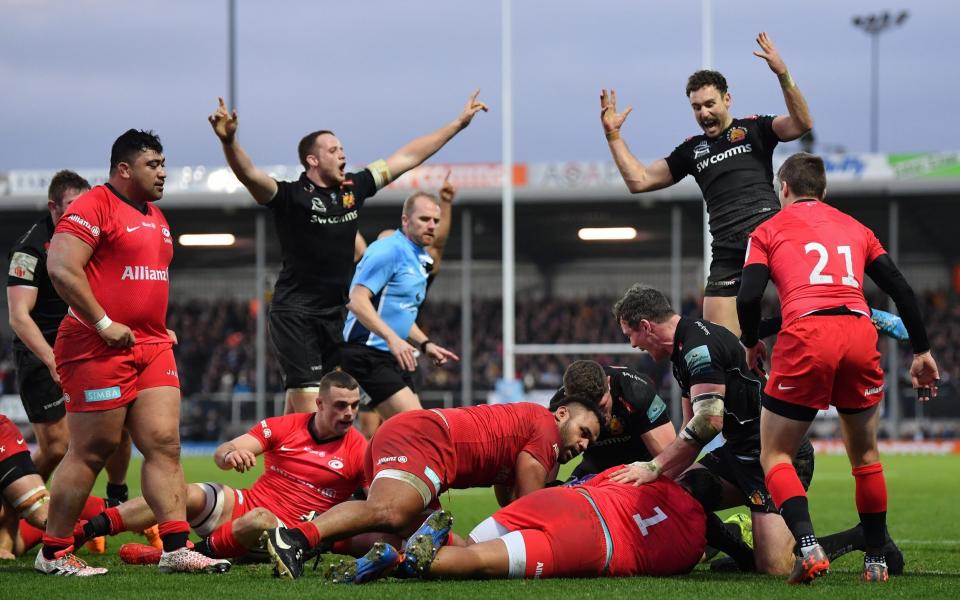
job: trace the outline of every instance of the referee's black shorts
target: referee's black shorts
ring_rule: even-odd
[[[404,388],[409,388],[416,393],[416,388],[412,377],[413,373],[402,369],[396,359],[391,353],[366,346],[362,344],[346,343],[340,349],[341,366],[342,370],[354,377],[366,393],[370,396],[369,406],[374,407]]]
[[[50,423],[58,421],[64,417],[66,413],[62,389],[53,379],[46,365],[30,350],[15,347],[13,352],[15,365],[17,387],[29,422],[34,423]]]
[[[303,311],[271,309],[269,313],[269,332],[280,367],[285,389],[294,389],[316,387],[325,373],[334,369],[339,363],[338,349],[343,340],[342,334],[346,313],[345,307],[338,307],[321,311],[308,313]]]

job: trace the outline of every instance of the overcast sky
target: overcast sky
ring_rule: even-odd
[[[411,138],[435,129],[456,116],[473,87],[491,107],[435,158],[442,162],[499,161],[501,153],[500,1],[465,2],[446,0],[309,0],[266,2],[238,0],[238,96],[241,141],[258,164],[296,164],[296,141],[309,130],[332,128],[344,142],[350,163],[365,163],[385,156]],[[227,89],[227,0],[166,0],[158,3],[117,0],[0,0],[0,170],[107,166],[111,141],[128,127],[152,128],[162,136],[169,165],[223,164],[222,154],[205,118]],[[869,150],[869,36],[851,25],[852,15],[909,7],[907,23],[880,36],[881,152],[959,150],[955,105],[959,95],[960,1],[914,0],[891,4],[863,0],[783,2],[760,0],[714,0],[714,66],[728,76],[736,115],[785,111],[776,77],[752,53],[758,31],[768,30],[811,105],[818,142],[855,151]],[[513,7],[515,155],[517,161],[609,159],[598,117],[600,87],[616,87],[621,106],[634,105],[623,134],[638,157],[661,157],[697,129],[683,94],[686,77],[701,66],[701,0],[515,0]]]

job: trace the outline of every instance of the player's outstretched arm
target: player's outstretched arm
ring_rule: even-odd
[[[665,188],[675,183],[666,161],[662,159],[655,161],[649,165],[644,165],[631,152],[620,134],[621,127],[632,110],[629,106],[624,112],[618,113],[616,107],[616,91],[603,89],[601,93],[601,121],[610,151],[629,191],[633,193],[640,193]]]
[[[521,451],[518,456],[515,471],[515,482],[513,486],[513,492],[512,499],[520,498],[544,487],[549,476],[549,480],[553,480],[556,476],[556,469],[551,473],[548,474],[546,468],[531,454],[525,451]],[[501,506],[506,505],[501,502]]]
[[[653,457],[657,456],[671,444],[676,440],[676,432],[672,422],[668,422],[656,427],[641,434],[640,439]]]
[[[430,340],[415,322],[411,328],[410,332],[407,339],[414,345],[421,348],[422,352],[433,361],[436,366],[441,366],[445,364],[449,361],[459,361],[459,357],[454,353]]]
[[[741,286],[737,296],[737,311],[741,332],[740,341],[748,351],[747,360],[748,367],[756,371],[759,367],[757,361],[766,358],[766,348],[760,338],[760,331],[762,300],[763,294],[769,280],[769,267],[764,264],[754,263],[745,267],[743,271]]]
[[[446,144],[451,139],[470,124],[474,116],[480,111],[487,112],[488,108],[486,104],[477,99],[480,89],[471,94],[461,114],[450,123],[431,133],[414,139],[399,149],[386,159],[390,177],[395,180],[407,171],[421,164]]]
[[[248,433],[246,433],[220,445],[214,452],[214,463],[222,470],[235,470],[239,472],[244,472],[256,467],[256,456],[263,454],[263,448],[259,440]]]
[[[415,371],[417,351],[413,346],[403,339],[386,324],[372,304],[373,291],[363,285],[357,284],[350,289],[348,308],[357,318],[364,327],[386,341],[391,353],[397,360],[401,368],[407,371]]]
[[[754,55],[766,61],[769,67],[777,76],[781,86],[788,111],[788,115],[778,115],[773,122],[773,129],[781,141],[791,141],[800,137],[813,128],[813,120],[805,99],[790,74],[781,56],[766,32],[761,32],[756,39],[760,47],[760,51],[754,51]]]
[[[93,254],[93,248],[80,239],[68,233],[55,233],[50,244],[47,263],[48,273],[57,293],[67,304],[75,315],[86,325],[97,329],[98,333],[109,347],[131,347],[135,342],[135,337],[132,331],[124,324],[110,320],[106,312],[97,301],[90,287],[84,268]]]
[[[228,164],[233,172],[239,180],[247,189],[258,204],[265,204],[271,201],[277,192],[277,182],[265,172],[257,168],[236,139],[236,134],[238,127],[238,115],[236,110],[228,111],[223,98],[219,97],[218,109],[207,117],[215,133],[222,143],[223,151]]]

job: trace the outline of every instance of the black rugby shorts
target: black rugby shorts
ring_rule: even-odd
[[[22,402],[29,421],[33,423],[50,423],[58,421],[64,417],[66,412],[62,389],[53,379],[46,365],[31,351],[18,348],[14,348],[14,356],[16,375],[16,381]]]
[[[370,398],[368,406],[374,407],[405,387],[416,393],[415,385],[412,377],[413,373],[402,369],[396,359],[391,353],[383,351],[360,344],[346,343],[340,348],[341,368],[356,379],[359,384]]]
[[[338,349],[343,340],[342,334],[346,312],[345,307],[337,307],[318,313],[311,313],[285,310],[279,311],[271,309],[269,313],[269,333],[281,370],[285,389],[294,389],[308,387],[316,387],[324,374],[334,369],[339,363]]]

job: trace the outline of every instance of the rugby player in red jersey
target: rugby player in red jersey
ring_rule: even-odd
[[[353,426],[360,400],[358,383],[343,371],[333,371],[320,380],[315,412],[293,414],[261,420],[248,432],[219,446],[214,454],[214,462],[223,470],[249,471],[256,466],[257,456],[264,455],[264,471],[250,489],[236,489],[217,482],[195,483],[187,487],[187,517],[195,532],[204,538],[194,549],[213,558],[230,558],[240,556],[257,547],[262,533],[268,529],[292,526],[349,499],[357,488],[367,486],[364,480],[364,455],[367,448],[366,438]],[[118,534],[123,531],[136,531],[156,520],[146,501],[141,497],[109,509],[81,526],[77,533],[83,537]],[[161,558],[161,551],[143,544],[126,544],[121,550],[121,558],[131,563],[156,564]],[[332,549],[343,554],[363,554],[372,544],[360,536],[336,545]]]
[[[48,272],[57,292],[70,308],[58,331],[54,352],[65,398],[71,443],[52,484],[50,510],[43,546],[35,561],[35,570],[45,574],[90,576],[105,573],[104,569],[92,569],[73,555],[73,527],[101,468],[117,446],[125,428],[144,457],[141,488],[158,521],[164,548],[160,571],[224,571],[230,562],[210,559],[186,548],[189,526],[185,518],[186,490],[180,458],[179,422],[180,410],[179,379],[172,349],[176,336],[165,327],[169,288],[168,269],[173,253],[173,239],[166,219],[154,203],[162,197],[166,173],[162,146],[156,134],[131,129],[115,140],[111,152],[109,182],[78,197],[57,224],[48,253]]]
[[[432,578],[528,578],[626,576],[646,575],[663,576],[687,573],[697,564],[705,548],[706,514],[703,507],[681,486],[666,477],[640,487],[620,485],[609,478],[622,467],[614,465],[583,484],[542,489],[521,498],[498,511],[477,526],[469,536],[475,543],[464,547],[450,546],[407,549],[407,559],[414,558],[416,572]],[[333,570],[334,581],[360,583],[392,574],[402,576],[403,572],[393,573],[390,557],[399,555],[393,547],[378,544],[367,557],[344,563]]]
[[[761,298],[769,280],[773,280],[779,292],[784,326],[778,337],[761,413],[761,460],[767,488],[802,551],[788,580],[791,584],[809,582],[829,569],[829,558],[814,533],[805,492],[791,461],[818,411],[834,405],[839,413],[843,437],[856,485],[856,503],[867,543],[862,578],[867,581],[888,581],[888,570],[883,551],[886,533],[887,491],[877,445],[879,405],[883,397],[884,380],[877,349],[877,336],[863,292],[864,273],[895,301],[915,352],[910,374],[921,401],[937,394],[938,374],[914,292],[870,229],[824,202],[826,177],[822,158],[802,152],[787,159],[779,170],[781,211],[757,228],[750,236],[738,306],[743,343],[748,349],[748,365],[754,365],[767,352],[757,336]]]
[[[501,506],[544,487],[545,483],[555,479],[558,466],[581,453],[599,434],[602,418],[596,406],[585,398],[570,396],[553,411],[532,403],[485,405],[453,409],[408,411],[397,415],[385,422],[371,441],[365,460],[365,472],[372,484],[366,501],[345,502],[314,519],[290,529],[275,529],[268,532],[267,548],[274,560],[278,575],[294,579],[302,573],[304,551],[319,546],[322,540],[334,541],[365,532],[382,531],[404,534],[426,507],[439,507],[438,496],[447,489],[493,486]]]

